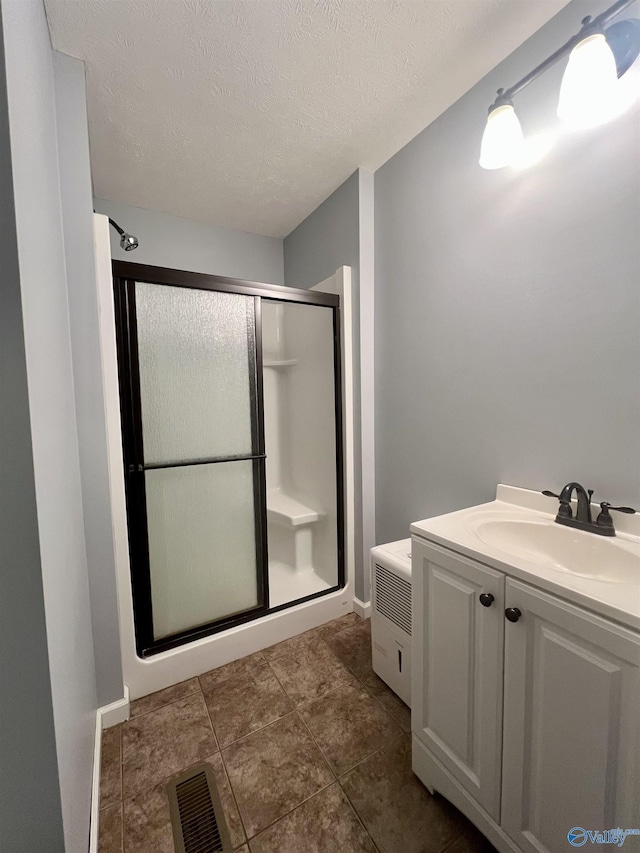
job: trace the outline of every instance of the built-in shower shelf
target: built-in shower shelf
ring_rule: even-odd
[[[281,360],[263,361],[263,367],[282,368],[296,365],[299,361],[296,359],[290,359],[288,360]]]
[[[268,492],[267,497],[267,515],[270,520],[288,524],[292,527],[312,524],[319,520],[321,514],[317,511],[305,505],[288,495],[278,490],[273,490]]]

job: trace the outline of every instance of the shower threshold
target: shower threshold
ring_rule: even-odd
[[[269,560],[269,589],[270,607],[273,608],[331,589],[331,585],[324,580],[312,570],[296,571],[291,566],[281,561]]]

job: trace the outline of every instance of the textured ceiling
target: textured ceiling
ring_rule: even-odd
[[[568,0],[246,0],[45,0],[54,48],[86,61],[93,178],[96,196],[203,221],[276,237],[285,236],[359,166],[375,170],[559,10]]]

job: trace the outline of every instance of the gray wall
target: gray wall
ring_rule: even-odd
[[[573,34],[585,14],[600,12],[603,4],[583,1],[569,5],[375,174],[376,258],[376,421],[377,536],[379,543],[406,536],[411,521],[493,499],[498,481],[534,489],[557,489],[574,478],[595,490],[595,499],[640,505],[640,198],[639,175],[640,125],[637,106],[610,125],[561,138],[544,160],[526,170],[483,171],[477,164],[487,108],[499,86],[510,86]],[[517,97],[516,106],[526,134],[557,126],[555,111],[562,69],[560,65]]]
[[[138,249],[128,253],[120,248],[118,234],[111,228],[112,257],[116,259],[170,268],[232,277],[275,284],[284,284],[282,240],[194,221],[107,200],[95,199],[94,204],[96,212],[110,216],[126,231],[135,235],[141,241]]]
[[[96,703],[95,680],[73,374],[58,160],[53,59],[42,0],[2,0],[5,56],[17,243],[27,372],[38,529],[55,734],[66,853],[87,853]],[[25,714],[23,738],[38,738]]]
[[[54,64],[60,179],[76,408],[85,533],[95,659],[97,698],[98,706],[104,706],[124,697],[118,620],[114,549],[111,525],[110,497],[102,371],[99,341],[98,314],[93,237],[92,191],[86,106],[84,62],[54,52]]]
[[[363,213],[362,206],[372,202],[372,174],[358,169],[284,240],[284,280],[287,287],[308,288],[333,275],[338,267],[345,265],[352,267],[352,282],[356,303],[361,309],[354,314],[354,349],[358,354],[369,336],[369,327],[360,325],[360,316],[369,316],[361,308],[372,303],[372,272],[367,265],[367,287],[361,287],[361,255],[365,250],[372,254],[372,248],[368,248],[372,218]],[[362,416],[364,404],[365,420],[367,409],[361,391],[360,366],[354,375],[355,455],[356,467],[355,546],[356,552],[355,595],[363,601],[369,600],[368,579],[368,563],[365,555],[373,541],[368,542],[366,537],[373,538],[373,509],[366,506],[366,494],[363,501],[363,446],[372,447]],[[373,497],[373,489],[369,488],[368,495]]]
[[[354,288],[358,289],[359,277],[359,172],[357,170],[311,214],[284,239],[284,279],[287,286],[299,288],[308,288],[333,275],[338,267],[348,265],[352,267],[352,280]]]
[[[30,853],[35,850],[64,851],[64,846],[42,582],[27,381],[7,107],[5,66],[0,5],[0,266],[3,272],[0,292],[0,515],[0,850],[15,853]]]

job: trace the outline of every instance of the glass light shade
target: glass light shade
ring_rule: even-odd
[[[519,121],[512,105],[504,104],[492,110],[489,114],[481,145],[480,164],[482,168],[491,170],[502,168],[511,164],[518,155],[523,143],[523,134]]]
[[[603,33],[598,33],[585,37],[572,51],[562,81],[557,112],[560,118],[575,126],[584,127],[594,126],[606,120],[615,112],[618,96],[618,79],[615,59]]]

